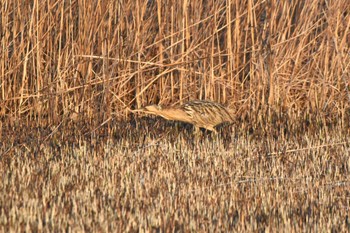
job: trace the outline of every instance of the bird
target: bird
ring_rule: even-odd
[[[172,120],[184,122],[194,125],[195,129],[195,134],[200,133],[200,128],[203,128],[217,134],[217,132],[214,127],[222,123],[228,122],[233,123],[234,120],[228,110],[222,105],[218,103],[212,101],[204,100],[193,100],[183,104],[179,106],[171,107],[164,107],[164,108],[159,105],[150,105],[143,107],[139,109],[133,110],[133,112],[142,112],[147,114],[151,114],[155,115],[160,116],[168,120]]]

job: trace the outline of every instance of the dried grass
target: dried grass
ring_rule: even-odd
[[[341,231],[349,230],[349,173],[350,97],[349,88],[350,2],[345,0],[335,1],[250,1],[155,1],[151,0],[95,1],[88,0],[70,1],[16,1],[2,0],[0,4],[0,156],[0,231],[73,231],[164,230],[200,231],[204,230],[243,231],[270,230],[299,231],[303,229]],[[190,127],[184,124],[166,123],[157,118],[135,119],[128,110],[150,103],[177,104],[194,99],[209,99],[228,105],[237,120],[233,131],[224,126],[218,139],[205,133],[201,141],[193,141]]]
[[[5,148],[1,149],[0,172],[2,176],[0,201],[1,205],[0,230],[4,232],[35,231],[101,231],[105,232],[150,230],[173,231],[227,231],[250,232],[259,230],[266,231],[287,231],[291,232],[328,230],[346,233],[350,227],[348,216],[349,210],[349,181],[350,159],[349,138],[342,130],[336,129],[332,131],[320,130],[316,135],[309,132],[283,140],[255,135],[243,136],[219,137],[213,140],[210,135],[204,135],[201,141],[193,143],[187,129],[180,126],[183,133],[177,135],[171,134],[159,136],[154,130],[163,130],[162,126],[157,126],[153,129],[147,129],[146,121],[140,122],[140,127],[123,131],[123,126],[118,126],[123,134],[119,139],[100,141],[77,140],[73,142],[56,141],[52,140],[41,145],[40,150],[36,144],[25,140],[5,153]]]
[[[251,121],[258,121],[259,114],[263,114],[270,123],[274,114],[309,120],[314,116],[332,121],[341,120],[345,125],[349,114],[349,49],[350,3],[346,1],[214,1],[210,2],[168,1],[131,1],[113,2],[73,1],[17,2],[4,0],[1,6],[1,95],[0,115],[3,119],[24,120],[33,120],[40,125],[56,124],[65,120],[67,114],[74,112],[98,124],[113,116],[121,120],[129,117],[128,108],[136,108],[148,103],[173,104],[191,99],[209,99],[224,103],[239,111],[239,115]]]

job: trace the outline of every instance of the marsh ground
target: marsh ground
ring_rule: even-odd
[[[262,0],[180,1],[130,0],[115,1],[105,0],[47,0],[23,1],[1,0],[0,8],[0,232],[61,232],[176,231],[297,232],[350,232],[349,208],[350,204],[349,184],[350,88],[350,0],[308,0],[270,1]],[[191,126],[133,114],[129,110],[152,104],[175,106],[190,100],[211,100],[224,105],[233,112],[234,125],[222,125],[218,137],[206,132],[197,140],[193,139]]]
[[[37,231],[55,232],[63,230],[105,232],[148,230],[174,231],[237,231],[241,232],[264,231],[327,231],[344,232],[350,229],[349,211],[350,205],[350,178],[349,133],[340,127],[325,127],[316,131],[307,127],[302,131],[280,135],[271,135],[261,132],[245,132],[230,126],[221,126],[219,136],[204,132],[200,140],[193,140],[191,126],[151,118],[131,123],[115,123],[109,137],[103,136],[105,129],[101,128],[93,135],[79,134],[80,140],[58,130],[53,135],[51,129],[26,131],[27,137],[11,137],[10,130],[2,145],[0,167],[1,174],[0,193],[1,214],[0,224],[2,232]],[[72,135],[78,135],[77,129],[72,128]]]

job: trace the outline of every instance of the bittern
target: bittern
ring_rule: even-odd
[[[190,101],[182,105],[175,107],[167,107],[163,108],[158,105],[152,105],[146,106],[140,109],[135,110],[132,112],[141,112],[155,115],[160,116],[168,120],[172,120],[184,122],[189,123],[194,125],[195,129],[195,134],[198,134],[200,132],[200,128],[204,128],[215,133],[217,133],[214,127],[222,123],[227,122],[233,122],[233,119],[228,110],[221,104],[209,101],[197,100],[193,100],[195,101]]]

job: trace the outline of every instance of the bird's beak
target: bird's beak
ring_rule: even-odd
[[[145,112],[146,110],[144,107],[142,108],[131,110],[130,108],[130,111],[134,113],[139,112]]]

